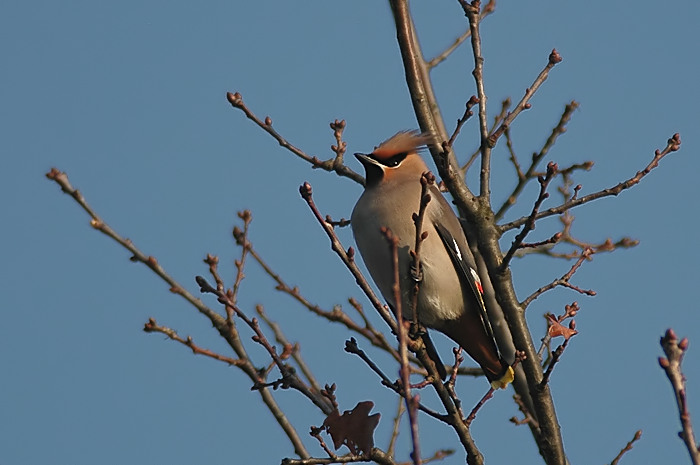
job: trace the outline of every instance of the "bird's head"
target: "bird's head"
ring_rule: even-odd
[[[356,153],[355,155],[365,168],[366,176],[366,187],[370,187],[385,183],[408,179],[420,179],[423,172],[428,171],[427,166],[418,153],[431,141],[430,135],[413,130],[399,132],[379,145],[369,154]]]

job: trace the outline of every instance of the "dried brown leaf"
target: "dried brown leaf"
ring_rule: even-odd
[[[368,415],[374,404],[370,401],[364,401],[358,403],[352,411],[344,411],[341,416],[337,411],[332,413],[327,417],[322,426],[330,434],[336,450],[345,444],[353,454],[361,454],[359,453],[369,454],[374,446],[373,433],[379,421],[380,417],[379,413]]]

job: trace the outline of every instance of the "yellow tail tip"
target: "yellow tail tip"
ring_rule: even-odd
[[[497,380],[491,381],[491,386],[495,389],[505,389],[514,379],[514,369],[509,365],[505,373],[501,378]]]

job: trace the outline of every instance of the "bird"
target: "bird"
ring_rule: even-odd
[[[365,187],[352,212],[351,225],[357,248],[373,280],[390,307],[396,312],[392,252],[382,230],[386,228],[398,237],[398,264],[401,306],[403,317],[412,321],[411,294],[415,282],[419,281],[416,311],[418,322],[423,326],[443,333],[466,351],[482,368],[493,389],[504,388],[514,380],[513,368],[506,362],[498,349],[488,318],[483,298],[483,288],[462,226],[452,207],[434,184],[429,185],[430,200],[426,206],[422,228],[427,234],[420,248],[420,270],[413,269],[411,251],[415,246],[416,228],[413,216],[419,209],[422,191],[421,178],[429,169],[419,153],[432,140],[430,135],[414,130],[399,132],[376,147],[368,154],[358,153],[354,154],[365,169]],[[440,375],[444,379],[444,364],[435,363],[442,368]],[[426,345],[429,353],[435,350],[431,343]]]

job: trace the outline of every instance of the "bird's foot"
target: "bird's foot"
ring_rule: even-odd
[[[427,333],[427,331],[425,327],[420,324],[416,322],[411,322],[408,334],[409,336],[412,340],[416,340],[420,338]]]
[[[421,283],[423,279],[423,274],[422,267],[419,265],[418,269],[414,264],[410,264],[410,272],[412,280],[416,283]]]

